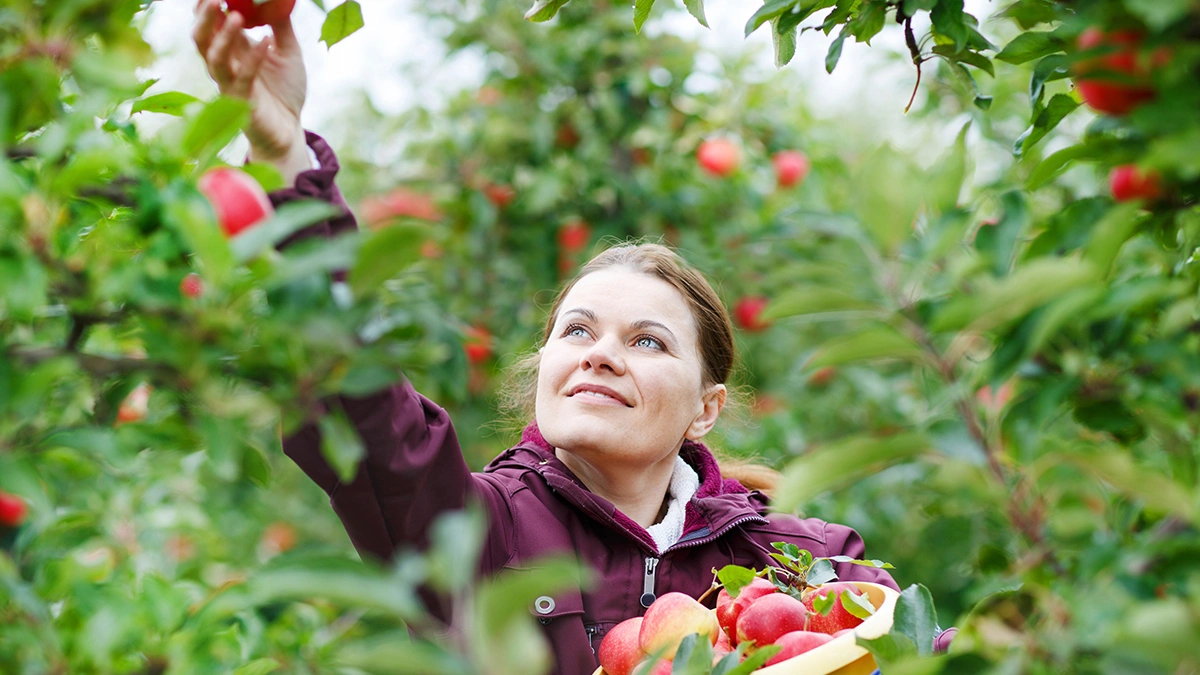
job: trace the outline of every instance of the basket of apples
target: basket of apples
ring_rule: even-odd
[[[624,620],[606,634],[597,653],[601,667],[593,675],[668,675],[675,673],[726,675],[868,675],[877,669],[870,651],[858,645],[858,639],[872,640],[888,633],[899,594],[890,587],[868,582],[838,581],[832,564],[844,562],[891,569],[891,565],[875,560],[855,560],[845,556],[818,558],[790,543],[775,543],[777,567],[770,566],[761,571],[734,565],[715,570],[714,586],[698,600],[681,593],[668,593],[656,599],[643,616]],[[715,610],[706,608],[701,602],[712,591],[718,591]]]

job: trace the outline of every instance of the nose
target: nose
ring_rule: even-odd
[[[608,371],[615,375],[623,375],[626,367],[622,353],[620,340],[613,336],[604,336],[591,344],[581,357],[580,367],[584,370]]]

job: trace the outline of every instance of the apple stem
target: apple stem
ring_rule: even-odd
[[[711,584],[709,589],[705,591],[702,595],[697,598],[697,601],[702,603],[710,594],[719,589],[723,587],[723,584],[719,583],[714,578],[714,582]]]

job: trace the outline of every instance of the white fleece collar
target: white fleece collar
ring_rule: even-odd
[[[695,470],[677,455],[668,490],[671,498],[666,514],[660,522],[646,529],[657,545],[660,554],[665,551],[682,537],[685,520],[685,508],[699,488],[699,477]]]

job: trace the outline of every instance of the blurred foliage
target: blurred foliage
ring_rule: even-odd
[[[912,36],[924,74],[907,127],[928,138],[959,131],[932,163],[811,114],[789,69],[764,75],[745,57],[710,63],[693,44],[668,34],[632,34],[628,7],[553,1],[554,21],[533,25],[512,1],[434,0],[420,10],[452,48],[484,55],[486,82],[439,109],[416,109],[392,120],[360,104],[345,117],[342,184],[364,227],[335,246],[294,246],[279,254],[270,245],[322,214],[311,205],[280,213],[256,240],[224,241],[194,182],[236,134],[246,112],[236,101],[144,94],[135,69],[150,58],[135,0],[52,3],[16,0],[0,10],[0,490],[28,500],[29,522],[0,538],[0,671],[17,673],[406,672],[540,671],[538,637],[519,578],[461,586],[446,565],[463,560],[480,522],[468,514],[445,521],[441,548],[382,568],[356,562],[324,496],[279,455],[279,434],[303,423],[316,400],[334,392],[364,393],[405,375],[452,412],[472,465],[481,466],[513,438],[494,431],[504,368],[536,345],[552,289],[603,245],[635,236],[669,241],[709,276],[732,309],[745,297],[769,297],[767,329],[739,331],[748,407],[712,439],[723,451],[781,467],[780,506],[855,526],[901,583],[928,586],[944,624],[962,627],[952,656],[893,666],[897,672],[1191,672],[1200,667],[1196,449],[1200,443],[1200,248],[1197,7],[1186,0],[1014,1],[979,22],[953,0],[766,3],[772,31],[868,37],[929,13],[930,34]],[[1078,48],[1077,37],[1090,27],[1138,32],[1154,96],[1123,117],[1089,112],[1070,76],[1097,53]],[[414,591],[424,582],[458,595],[477,645],[412,643],[404,626],[430,627]],[[1117,203],[1103,186],[1110,168],[1133,163],[1162,177],[1162,198]],[[719,136],[738,145],[742,162],[730,176],[714,177],[696,164],[697,146]],[[792,148],[807,153],[813,170],[798,187],[778,187],[770,156]],[[141,138],[130,116],[156,114],[179,118],[153,138]],[[206,281],[201,298],[185,299],[178,286],[193,271]],[[398,162],[382,139],[402,132],[409,139]],[[335,291],[327,272],[351,268],[351,287]],[[549,563],[565,583],[576,583],[570,564]],[[356,444],[329,449],[351,467]]]

